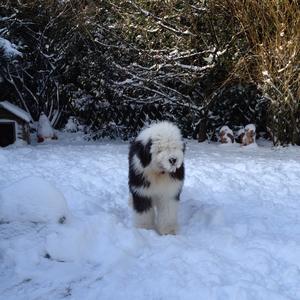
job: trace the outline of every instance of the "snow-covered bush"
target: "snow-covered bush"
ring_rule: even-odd
[[[12,45],[18,45],[18,50],[22,53],[22,57],[19,56],[12,59],[3,59],[0,47],[0,73],[2,80],[2,84],[0,81],[0,101],[8,99],[22,107],[31,114],[36,121],[43,110],[48,116],[53,126],[60,125],[61,121],[64,116],[64,110],[68,103],[70,88],[74,74],[77,59],[80,59],[80,53],[78,45],[83,43],[79,36],[78,28],[71,22],[74,16],[70,3],[45,1],[39,2],[31,0],[24,3],[14,0],[1,2],[1,16],[6,16],[0,18],[0,33],[5,39],[10,41]]]
[[[80,124],[76,117],[72,116],[70,116],[67,123],[66,124],[64,128],[64,131],[68,132],[72,132],[72,133],[76,132],[80,130]]]
[[[237,26],[236,30],[242,33],[246,48],[242,49],[243,53],[239,58],[232,73],[233,77],[243,78],[245,80],[254,82],[260,89],[264,98],[268,101],[267,113],[268,117],[264,126],[269,128],[274,144],[279,144],[284,145],[289,143],[296,144],[300,144],[300,111],[299,102],[300,80],[299,74],[300,32],[300,16],[299,1],[293,0],[271,1],[272,0],[263,1],[257,0],[247,1],[213,0],[220,3],[226,10],[230,12],[233,18],[237,20]]]
[[[155,120],[166,119],[177,123],[182,130],[185,137],[196,137],[200,140],[217,137],[217,129],[225,123],[233,129],[248,123],[255,123],[259,131],[270,131],[275,143],[300,143],[299,81],[299,19],[299,6],[296,0],[279,2],[252,0],[245,5],[244,1],[214,0],[203,1],[193,0],[147,1],[143,0],[63,1],[26,1],[26,5],[16,0],[10,1],[6,0],[0,8],[6,18],[0,18],[0,30],[2,37],[23,54],[13,59],[0,59],[0,98],[13,100],[29,112],[36,120],[42,110],[46,113],[54,127],[63,126],[70,115],[74,116],[92,132],[93,138],[107,137],[128,139],[135,135],[145,123]],[[253,15],[258,21],[253,23]]]

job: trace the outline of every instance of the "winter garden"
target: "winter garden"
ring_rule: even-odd
[[[300,227],[299,74],[300,7],[298,1],[251,0],[247,1],[146,1],[142,0],[56,1],[23,1],[5,0],[0,7],[0,299],[16,300],[65,299],[252,299],[300,299]],[[163,227],[175,208],[165,203],[176,203],[176,228]]]

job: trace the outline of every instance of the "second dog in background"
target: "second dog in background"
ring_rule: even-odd
[[[245,146],[256,143],[256,126],[253,124],[249,124],[244,127],[246,128],[241,128],[234,134],[232,130],[226,125],[221,127],[221,128],[219,132],[219,139],[220,143],[224,144],[228,144],[236,142],[242,144],[240,145]]]
[[[242,140],[242,145],[246,146],[251,144],[256,143],[256,128],[254,124],[248,124],[245,128],[245,133]]]
[[[219,139],[221,143],[225,144],[230,143],[234,143],[234,137],[233,132],[229,127],[225,125],[220,130],[219,135]]]
[[[242,128],[237,132],[236,137],[236,141],[242,145],[245,146],[256,143],[256,126],[253,124],[249,124],[244,128]]]

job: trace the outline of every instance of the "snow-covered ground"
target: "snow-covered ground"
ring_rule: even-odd
[[[186,166],[186,177],[180,209],[180,230],[177,236],[160,236],[152,231],[133,229],[131,219],[131,212],[128,206],[127,167],[128,144],[120,142],[84,142],[75,135],[60,134],[59,140],[31,146],[11,146],[0,149],[0,195],[7,206],[2,206],[2,216],[9,206],[7,202],[10,196],[12,203],[31,201],[37,206],[44,190],[45,198],[41,199],[42,212],[48,211],[50,218],[54,210],[49,206],[63,207],[65,211],[64,198],[69,206],[67,219],[60,223],[37,219],[32,209],[26,210],[23,202],[19,203],[23,209],[22,217],[18,218],[18,212],[7,211],[0,225],[0,298],[4,300],[33,299],[111,299],[216,299],[221,300],[300,299],[300,147],[294,147],[273,149],[268,143],[258,147],[250,146],[242,148],[237,145],[199,144],[194,141],[187,141]],[[52,202],[48,194],[59,196]]]

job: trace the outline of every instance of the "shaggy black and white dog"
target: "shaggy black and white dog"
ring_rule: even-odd
[[[176,234],[177,226],[177,212],[179,199],[183,184],[184,176],[184,152],[185,148],[180,131],[176,126],[169,122],[165,122],[156,123],[141,131],[130,147],[129,156],[129,179],[130,201],[132,203],[134,211],[134,219],[136,227],[150,229],[155,229],[161,234]]]

